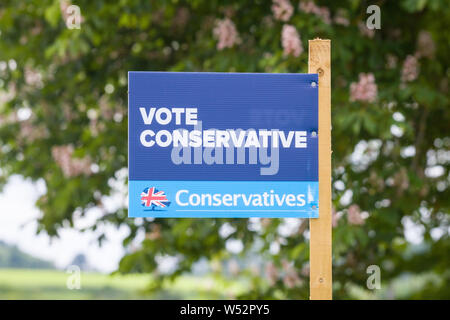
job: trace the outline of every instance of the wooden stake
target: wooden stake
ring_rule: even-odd
[[[310,219],[310,300],[328,300],[332,299],[332,219],[331,196],[331,40],[314,39],[309,41],[309,73],[319,73],[319,105],[318,109],[319,117],[318,133],[319,145],[319,219]]]

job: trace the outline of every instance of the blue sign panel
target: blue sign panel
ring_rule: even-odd
[[[208,73],[141,72],[129,72],[129,217],[293,217],[318,218],[318,74]]]

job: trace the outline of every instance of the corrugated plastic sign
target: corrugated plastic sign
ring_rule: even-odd
[[[318,74],[205,73],[147,72],[129,72],[129,217],[291,217],[318,218]]]

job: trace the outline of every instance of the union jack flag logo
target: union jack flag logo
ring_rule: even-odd
[[[148,187],[143,190],[143,191],[140,196],[141,198],[142,206],[147,207],[152,207],[152,210],[155,210],[156,207],[159,207],[164,208],[169,206],[171,202],[167,199],[167,197],[164,192],[165,191],[160,191],[158,190],[154,187]]]

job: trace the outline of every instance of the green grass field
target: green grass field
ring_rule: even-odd
[[[150,284],[151,278],[147,275],[109,275],[97,273],[81,273],[81,289],[68,290],[67,284],[70,274],[63,271],[53,270],[9,269],[0,269],[0,299],[223,299],[232,298],[246,288],[243,283],[232,282],[215,279],[211,276],[200,277],[184,276],[157,294],[148,294],[145,289]]]
[[[151,283],[151,277],[147,275],[111,275],[96,273],[81,273],[81,287],[78,291],[68,289],[67,284],[70,274],[56,270],[16,269],[0,269],[0,300],[11,299],[228,299],[232,299],[249,288],[249,283],[237,280],[215,278],[211,275],[201,276],[184,275],[172,283],[167,283],[162,290],[155,294],[149,294],[145,288]],[[383,284],[382,290],[371,291],[358,287],[349,287],[350,294],[355,299],[408,299],[412,293],[416,292],[427,283],[433,283],[437,286],[442,284],[438,276],[428,274],[400,278],[387,286]],[[280,296],[275,298],[284,298]]]

